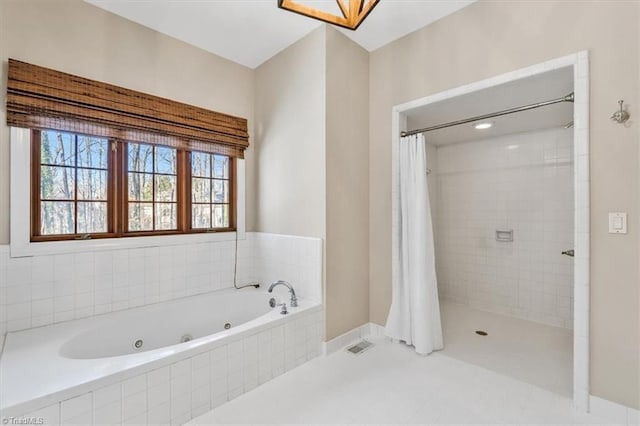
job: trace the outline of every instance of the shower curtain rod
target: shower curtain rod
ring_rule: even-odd
[[[459,125],[473,122],[510,114],[529,110],[562,102],[574,102],[574,94],[573,92],[563,97],[542,102],[527,105],[513,108],[492,113],[486,114],[442,124],[414,130],[401,132],[401,137],[403,137],[421,133],[440,129]]]

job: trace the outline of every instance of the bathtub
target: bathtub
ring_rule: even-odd
[[[141,424],[182,423],[320,354],[322,317],[320,302],[300,298],[298,308],[289,308],[289,315],[281,315],[279,307],[272,308],[268,302],[274,295],[259,289],[229,289],[158,304],[8,334],[0,363],[0,410],[3,418],[23,416],[45,417],[44,423],[76,423],[91,424],[131,422]],[[102,422],[101,415],[109,417]]]

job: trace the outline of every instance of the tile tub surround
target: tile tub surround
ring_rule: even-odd
[[[573,260],[560,252],[574,247],[573,184],[573,129],[558,128],[517,134],[437,147],[437,173],[433,174],[437,184],[437,212],[435,224],[436,258],[440,294],[445,298],[483,310],[565,328],[573,328]],[[495,229],[514,229],[514,242],[496,242]]]
[[[251,257],[254,278],[264,285],[268,285],[276,280],[283,279],[293,284],[297,294],[303,297],[322,302],[322,240],[316,238],[296,237],[275,234],[261,233],[252,233],[252,250]]]
[[[175,299],[232,287],[235,242],[231,240],[166,246],[15,258],[10,258],[8,245],[0,246],[0,338],[8,331],[17,331]],[[313,238],[255,233],[246,233],[246,239],[238,240],[238,283],[259,282],[266,285],[278,278],[290,281],[300,296],[321,301],[322,240]]]
[[[236,338],[223,340],[216,345],[198,348],[183,359],[155,367],[151,370],[137,372],[110,382],[88,384],[83,392],[58,402],[51,401],[43,407],[35,407],[29,412],[7,411],[0,414],[4,419],[15,418],[43,418],[45,424],[181,424],[218,406],[320,355],[321,343],[322,315],[320,305],[271,323],[269,327],[244,333]]]

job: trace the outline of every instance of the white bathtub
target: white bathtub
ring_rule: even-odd
[[[65,323],[8,334],[0,364],[0,407],[3,416],[21,416],[51,406],[59,406],[60,422],[65,423],[65,400],[82,396],[115,383],[120,390],[121,412],[126,416],[124,406],[127,402],[125,384],[135,378],[139,383],[152,381],[140,377],[165,369],[170,372],[168,386],[173,384],[175,366],[197,358],[204,367],[205,353],[209,364],[219,368],[219,359],[214,362],[216,349],[228,347],[229,362],[224,365],[243,371],[241,393],[266,380],[258,380],[258,370],[265,362],[258,353],[258,340],[271,348],[269,352],[270,374],[263,374],[262,379],[275,377],[273,356],[280,357],[278,346],[282,345],[282,361],[289,364],[280,373],[320,354],[321,304],[300,298],[298,308],[289,308],[290,314],[281,316],[280,309],[269,307],[269,299],[274,296],[262,290],[245,289],[240,291],[231,289]],[[225,377],[227,400],[237,395],[237,378]],[[190,410],[188,414],[169,412],[165,422],[185,421],[197,414]],[[240,360],[255,360],[255,366],[241,362],[238,366],[231,354],[238,349],[245,351]],[[209,383],[211,389],[209,404],[202,402],[202,407],[216,406],[213,384]],[[94,411],[101,407],[91,406],[91,422],[97,423]],[[150,417],[151,403],[147,401],[145,414]],[[77,409],[68,408],[67,414],[77,416]],[[306,348],[303,355],[299,349],[300,344]],[[186,335],[192,340],[180,343]],[[120,418],[121,423],[131,419]],[[192,380],[201,381],[200,375]],[[227,375],[236,374],[230,370]]]

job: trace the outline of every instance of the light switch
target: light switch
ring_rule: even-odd
[[[609,212],[609,233],[616,234],[627,234],[627,212]]]
[[[621,230],[623,227],[623,221],[621,217],[614,217],[613,220],[613,224],[614,230]]]

